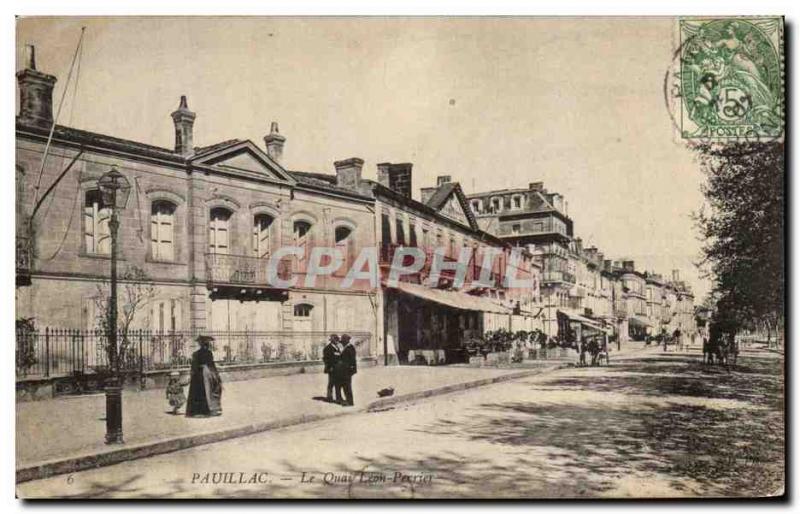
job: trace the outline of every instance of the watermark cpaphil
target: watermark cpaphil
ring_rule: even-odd
[[[781,138],[784,132],[784,110],[785,106],[783,44],[783,19],[776,17],[753,18],[680,19],[678,23],[678,47],[664,81],[664,98],[680,139],[689,144],[765,143]]]
[[[436,288],[446,276],[451,288],[458,289],[468,286],[479,288],[502,287],[508,289],[530,289],[535,286],[533,277],[522,270],[522,250],[513,248],[504,263],[501,259],[503,252],[492,247],[479,253],[468,247],[461,248],[457,258],[451,256],[448,249],[444,247],[426,250],[418,247],[400,247],[395,251],[390,263],[382,266],[378,258],[378,249],[374,247],[363,247],[349,265],[339,247],[315,247],[309,252],[304,248],[296,246],[281,246],[263,264],[266,268],[267,284],[276,287],[315,287],[321,277],[342,276],[340,286],[344,288],[353,287],[356,281],[366,281],[374,289],[382,283],[394,288],[404,277],[424,273],[423,283]],[[288,258],[293,258],[298,263],[290,277],[280,276],[281,263]],[[502,277],[501,284],[496,280],[498,276]]]

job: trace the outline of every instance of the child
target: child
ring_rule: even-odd
[[[180,377],[180,372],[174,371],[169,373],[169,380],[166,391],[166,396],[169,403],[173,408],[172,414],[176,414],[180,408],[186,401],[186,399],[183,388],[184,384]]]

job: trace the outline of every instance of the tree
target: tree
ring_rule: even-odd
[[[733,333],[752,323],[766,324],[771,332],[782,323],[784,312],[784,209],[785,203],[784,180],[785,166],[783,142],[762,142],[758,143],[731,143],[723,145],[721,150],[708,144],[699,148],[699,160],[708,180],[703,189],[710,212],[702,210],[694,216],[704,240],[702,265],[708,269],[713,280],[713,295],[716,303],[713,319],[726,333]]]
[[[120,363],[125,363],[131,344],[129,334],[137,315],[155,296],[155,289],[149,277],[144,270],[135,266],[129,266],[118,277],[119,288],[117,325],[116,329],[118,333],[117,342],[117,357]],[[96,323],[101,332],[107,334],[112,327],[109,326],[109,318],[110,304],[108,295],[110,288],[108,281],[97,285],[98,294],[95,298],[97,316]],[[112,349],[107,338],[101,340],[102,347],[111,362]]]

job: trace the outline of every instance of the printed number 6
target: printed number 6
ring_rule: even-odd
[[[72,484],[74,483],[74,479],[73,475],[69,475],[67,479],[67,484],[71,485]]]

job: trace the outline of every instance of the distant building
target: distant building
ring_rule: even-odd
[[[645,273],[636,269],[634,261],[606,259],[604,253],[594,246],[585,249],[582,239],[575,235],[572,221],[567,212],[567,203],[562,195],[548,191],[542,182],[532,182],[527,189],[506,189],[474,193],[466,196],[481,228],[514,245],[524,247],[540,260],[542,268],[542,325],[549,336],[573,339],[577,338],[576,327],[583,333],[602,333],[613,335],[623,342],[629,339],[641,341],[663,329],[673,331],[678,325],[690,328],[685,305],[694,300],[686,284],[677,280],[666,281],[659,275]]]

